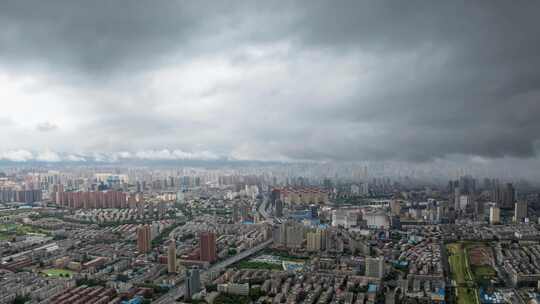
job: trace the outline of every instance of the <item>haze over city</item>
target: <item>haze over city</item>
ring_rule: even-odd
[[[0,304],[540,304],[540,1],[367,1],[331,1],[49,0],[0,0]]]
[[[119,1],[66,1],[40,2],[2,1],[0,8],[0,97],[3,108],[0,117],[1,160],[14,162],[39,161],[43,162],[136,159],[140,160],[219,159],[276,161],[399,161],[413,164],[452,160],[464,167],[487,162],[491,166],[503,166],[515,175],[529,177],[538,165],[539,103],[537,3],[477,2],[344,2],[339,5],[325,1],[273,3],[262,2],[166,1],[160,3]]]

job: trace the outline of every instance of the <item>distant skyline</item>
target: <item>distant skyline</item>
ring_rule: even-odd
[[[457,168],[485,168],[513,177],[540,178],[540,39],[539,2],[476,1],[472,2],[440,1],[290,1],[284,2],[253,1],[245,2],[205,1],[0,1],[0,162],[15,163],[35,162],[134,161],[221,160],[299,162],[380,162],[401,163],[420,168],[450,164]]]

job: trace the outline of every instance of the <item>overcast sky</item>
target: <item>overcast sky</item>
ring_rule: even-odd
[[[269,1],[37,1],[3,0],[0,6],[0,160],[76,160],[93,154],[102,157],[155,159],[186,158],[209,159],[220,157],[256,160],[391,161],[426,162],[457,157],[485,162],[512,160],[537,164],[540,133],[540,7],[539,1]]]

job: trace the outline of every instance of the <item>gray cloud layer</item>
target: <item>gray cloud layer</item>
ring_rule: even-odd
[[[540,136],[540,27],[538,19],[539,1],[525,1],[518,4],[505,1],[349,1],[259,2],[183,1],[1,1],[0,6],[0,85],[8,88],[10,101],[1,101],[8,114],[2,121],[11,122],[0,133],[0,139],[18,138],[5,147],[4,154],[20,158],[29,157],[22,150],[74,153],[118,153],[124,151],[147,158],[162,151],[217,157],[224,156],[242,159],[345,160],[390,160],[423,161],[455,155],[489,158],[536,158]],[[43,117],[24,118],[25,109],[17,108],[18,99],[47,108]],[[25,127],[24,119],[33,119],[34,128]]]

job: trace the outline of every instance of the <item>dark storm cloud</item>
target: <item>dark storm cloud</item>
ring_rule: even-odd
[[[16,63],[36,62],[49,64],[56,67],[82,69],[89,73],[104,72],[128,63],[135,64],[152,54],[158,54],[170,48],[190,41],[189,33],[199,26],[199,19],[180,6],[171,2],[164,2],[158,6],[148,2],[104,1],[52,1],[47,3],[30,1],[3,1],[0,5],[0,25],[2,29],[0,37],[1,44],[0,53],[3,57],[14,59]]]
[[[258,15],[255,5],[241,6],[220,1],[187,1],[165,0],[158,3],[143,1],[52,1],[45,3],[33,1],[8,1],[0,2],[0,55],[13,60],[18,64],[27,64],[28,62],[45,63],[57,68],[78,69],[97,77],[104,77],[106,73],[119,70],[128,71],[147,68],[160,61],[167,62],[165,55],[180,50],[183,55],[195,56],[202,48],[224,48],[226,44],[235,45],[235,40],[220,45],[220,35],[235,35],[235,31],[245,31],[242,27],[255,18],[264,19],[265,15]],[[262,28],[256,34],[264,36],[267,31]],[[247,28],[250,33],[256,32]]]
[[[175,149],[192,150],[195,145],[205,151],[242,158],[322,160],[394,160],[423,161],[460,155],[494,158],[508,157],[536,157],[540,132],[540,39],[539,2],[479,1],[307,1],[281,2],[161,1],[157,2],[127,1],[3,1],[0,5],[0,65],[10,70],[47,70],[69,84],[75,78],[91,83],[91,88],[116,92],[106,98],[87,93],[87,84],[79,96],[89,118],[82,127],[87,139],[81,149],[120,151]],[[168,66],[178,66],[168,76],[178,74],[181,79],[163,91],[161,78],[150,82],[145,75]],[[208,72],[208,77],[194,74],[200,70]],[[63,101],[74,105],[79,101]]]

